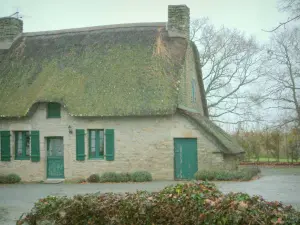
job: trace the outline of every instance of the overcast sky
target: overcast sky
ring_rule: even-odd
[[[48,1],[42,0],[0,0],[0,17],[8,16],[15,12],[18,6],[20,11],[24,16],[24,32],[40,31],[103,25],[125,23],[148,22],[162,22],[167,21],[167,6],[170,4],[186,4],[190,9],[192,19],[204,17],[209,17],[213,24],[218,26],[223,25],[233,28],[237,28],[246,32],[247,34],[256,36],[258,40],[265,41],[268,39],[268,33],[262,31],[262,29],[269,29],[273,27],[280,21],[284,21],[285,15],[277,11],[277,0],[146,0],[52,0]]]

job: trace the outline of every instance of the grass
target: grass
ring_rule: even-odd
[[[278,162],[278,159],[276,158],[269,158],[269,159],[266,157],[260,157],[259,160],[259,162]],[[287,158],[281,158],[280,157],[279,162],[288,162]],[[257,162],[257,159],[250,159],[250,162]],[[291,162],[291,158],[289,161]],[[249,160],[244,160],[247,161]]]

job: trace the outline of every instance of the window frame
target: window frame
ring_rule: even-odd
[[[61,105],[60,103],[52,102],[48,102],[47,105],[47,118],[61,118]],[[56,111],[57,110],[59,111]]]
[[[192,102],[195,103],[196,101],[196,82],[194,78],[193,77],[191,84],[192,82]]]
[[[88,129],[88,159],[94,160],[95,159],[104,159],[105,157],[105,129]],[[91,135],[92,131],[95,131],[95,149],[96,151],[95,156],[92,156],[92,142]],[[103,155],[100,155],[100,144],[103,144],[102,145],[103,149]],[[101,143],[100,139],[101,139],[100,134],[101,130],[103,132],[103,136],[102,143]]]
[[[14,145],[15,153],[15,160],[30,160],[31,154],[31,132],[29,131],[14,131],[15,147]],[[18,154],[18,149],[19,145],[18,140],[20,133],[22,137],[22,154],[20,157]],[[26,132],[30,133],[29,134],[29,155],[26,155],[26,147],[27,149],[26,143],[27,145],[26,138]]]

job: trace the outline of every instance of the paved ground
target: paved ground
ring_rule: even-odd
[[[161,189],[168,185],[177,183],[176,182],[156,181],[155,182],[139,184],[87,184],[83,185],[77,184],[31,184],[9,185],[4,185],[0,186],[0,225],[8,225],[15,224],[16,219],[24,212],[30,211],[35,201],[42,197],[49,195],[64,195],[71,196],[75,194],[94,193],[99,191],[102,192],[133,192],[137,190],[141,190],[156,191]],[[225,193],[232,191],[235,192],[244,192],[263,196],[266,200],[278,200],[288,204],[292,204],[300,210],[300,168],[288,168],[283,169],[263,169],[263,177],[258,180],[247,182],[216,182],[217,186]]]

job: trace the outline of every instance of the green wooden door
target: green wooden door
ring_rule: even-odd
[[[50,137],[48,138],[47,139],[47,178],[64,178],[64,157],[63,138],[61,137]]]
[[[197,139],[195,138],[175,138],[174,141],[174,173],[175,179],[193,179],[194,175],[197,171],[198,169],[197,148]]]

